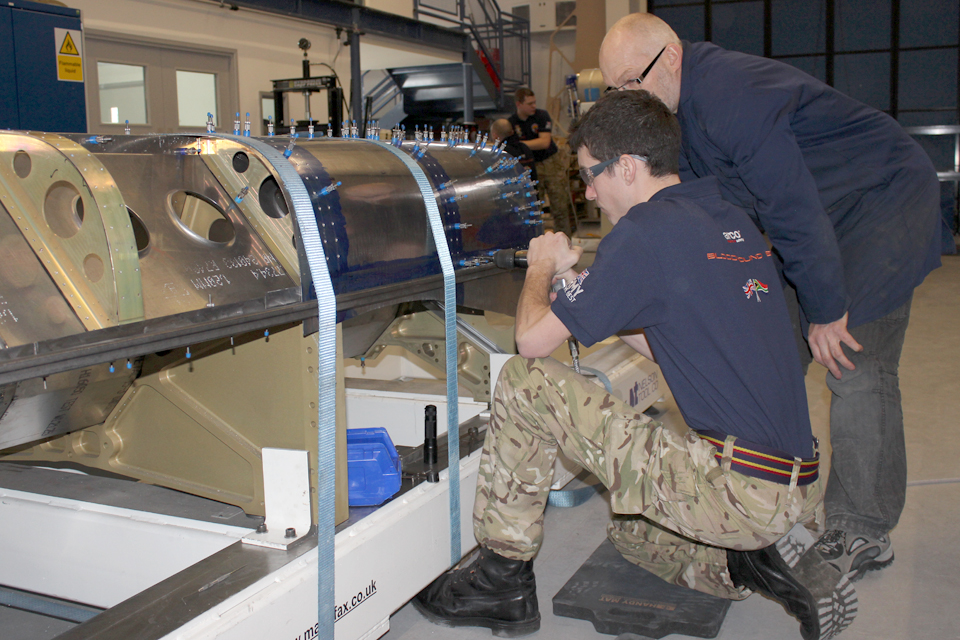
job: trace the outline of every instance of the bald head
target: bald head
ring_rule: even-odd
[[[513,127],[507,119],[497,119],[491,124],[490,131],[490,136],[493,141],[500,141],[506,139],[514,133]]]
[[[620,19],[608,32],[602,44],[599,55],[600,68],[607,86],[635,89],[643,88],[655,94],[675,113],[679,102],[680,73],[683,50],[680,39],[668,24],[656,16],[645,13],[634,13]],[[662,50],[663,52],[648,73],[642,83],[635,82]]]

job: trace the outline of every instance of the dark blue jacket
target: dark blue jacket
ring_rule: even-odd
[[[783,274],[796,288],[807,321],[822,324],[836,320],[849,310],[849,328],[881,318],[902,305],[930,271],[940,266],[939,189],[935,169],[925,152],[892,118],[833,89],[792,66],[764,58],[728,51],[711,44],[685,42],[678,116],[682,130],[681,179],[717,175],[724,198],[745,208],[759,228],[766,232],[783,261]]]

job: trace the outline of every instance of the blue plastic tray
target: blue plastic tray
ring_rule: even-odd
[[[347,429],[348,480],[349,488],[348,502],[350,506],[372,506],[381,504],[399,491],[401,480],[401,460],[385,428]]]

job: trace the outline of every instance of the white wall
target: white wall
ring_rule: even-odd
[[[323,62],[333,66],[345,89],[345,97],[349,100],[350,74],[350,46],[340,47],[333,28],[309,22],[242,9],[235,11],[206,0],[66,0],[69,5],[80,10],[84,28],[176,42],[186,42],[237,51],[240,112],[260,113],[259,93],[272,90],[271,79],[301,77],[302,53],[296,44],[303,36],[312,42],[309,59],[316,63]],[[400,44],[387,39],[364,36],[361,40],[361,69],[370,69],[461,60],[459,55],[415,45]],[[381,10],[412,16],[411,0],[370,0],[369,6]],[[326,97],[323,93],[313,95],[311,106],[312,116],[321,122],[326,120]],[[290,100],[290,117],[302,119],[304,111],[303,99],[298,95]],[[325,75],[329,71],[323,67],[313,67],[313,75]]]

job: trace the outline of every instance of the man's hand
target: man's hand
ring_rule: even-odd
[[[844,354],[841,343],[845,344],[856,352],[862,351],[863,347],[859,344],[847,330],[848,313],[845,313],[839,320],[826,324],[810,324],[808,334],[808,342],[813,356],[816,361],[827,368],[835,378],[840,379],[842,375],[840,365],[849,370],[854,370],[855,366]]]
[[[564,276],[578,262],[583,252],[582,246],[571,246],[570,241],[564,233],[554,233],[548,231],[543,235],[531,239],[527,255],[528,268],[544,268],[553,276]]]

